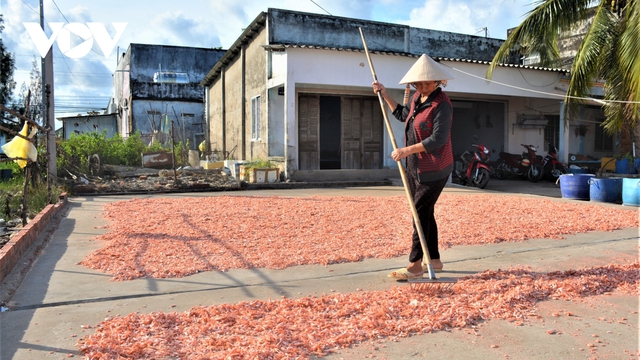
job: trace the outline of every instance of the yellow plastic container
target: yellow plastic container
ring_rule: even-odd
[[[601,158],[601,169],[603,169],[603,171],[610,171],[614,172],[615,170],[615,166],[616,162],[614,158],[612,157],[605,157]]]
[[[211,169],[219,169],[223,167],[224,166],[224,162],[222,161],[209,161],[201,160],[200,162],[200,166],[204,169],[210,170]]]

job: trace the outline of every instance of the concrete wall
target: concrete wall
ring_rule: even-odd
[[[247,154],[247,159],[268,159],[268,154],[267,130],[268,126],[267,105],[267,93],[266,89],[267,83],[267,53],[261,45],[266,44],[266,31],[259,34],[247,44],[245,52],[246,57],[245,86],[246,101],[245,104],[246,124]],[[260,97],[260,119],[261,123],[258,139],[252,139],[252,99],[258,96]]]
[[[155,72],[162,71],[171,71],[188,73],[190,83],[199,83],[213,66],[222,56],[226,50],[175,46],[163,45],[131,44],[128,51],[130,54],[131,71],[130,76],[132,80],[142,82],[153,82],[153,76]]]
[[[410,42],[410,52],[414,54],[420,54],[425,53],[433,57],[439,57],[458,58],[491,61],[497,51],[504,41],[499,39],[495,39],[441,31],[411,27],[409,32]]]
[[[222,79],[220,79],[215,85],[206,89],[207,93],[207,100],[209,135],[209,146],[212,151],[215,148],[224,149],[224,133],[223,118],[224,101]]]
[[[222,74],[207,90],[211,103],[209,107],[209,117],[210,141],[212,148],[216,142],[221,151],[224,143],[224,151],[232,153],[232,157],[237,160],[268,159],[268,130],[267,57],[267,53],[262,46],[266,41],[266,32],[262,32],[242,46],[237,57],[222,70]],[[252,98],[260,97],[260,115],[261,123],[260,134],[256,139],[252,139]]]
[[[163,143],[170,141],[171,127],[171,122],[173,120],[175,141],[184,141],[184,138],[188,139],[190,144],[190,149],[196,149],[199,144],[194,144],[194,134],[204,133],[204,107],[202,103],[171,101],[147,100],[139,100],[132,103],[130,110],[133,118],[137,119],[131,132],[140,131],[143,141],[149,144],[153,132],[151,126],[151,120],[155,121],[156,130],[158,131],[157,140]],[[169,123],[167,123],[165,114],[168,114]],[[155,115],[149,114],[148,111],[154,111]]]
[[[149,110],[159,111],[162,116],[156,116],[158,121],[168,115],[170,120],[175,121],[177,139],[189,138],[191,150],[199,145],[194,143],[194,135],[204,132],[204,88],[198,84],[225,52],[224,50],[163,45],[132,44],[119,62],[114,77],[114,93],[115,101],[118,106],[119,126],[122,135],[126,137],[137,130],[141,132],[146,141],[150,140],[152,133]],[[190,82],[185,84],[169,83],[153,83],[153,75],[159,71],[172,71],[186,73]],[[164,142],[169,131],[164,130],[165,134],[160,136]],[[181,112],[195,115],[182,117]],[[180,122],[185,121],[184,128]],[[182,134],[183,127],[186,134]]]
[[[87,116],[79,116],[71,118],[60,118],[63,124],[64,135],[64,139],[69,139],[72,133],[79,134],[96,132],[100,133],[101,132],[106,131],[106,138],[112,138],[117,131],[117,118],[116,114],[111,114],[109,115]]]
[[[131,95],[134,100],[151,99],[168,99],[185,102],[192,102],[201,103],[203,100],[204,89],[197,83],[182,84],[174,83],[161,83],[147,82],[131,81]]]
[[[508,112],[508,120],[505,125],[505,132],[506,136],[505,147],[505,151],[512,153],[519,154],[527,150],[520,144],[534,145],[538,150],[537,154],[545,156],[544,128],[528,128],[518,125],[518,114],[531,115],[539,115],[539,112],[559,114],[560,108],[560,101],[551,99],[538,99],[527,97],[518,97],[510,100]]]
[[[591,107],[583,107],[578,114],[569,115],[572,120],[567,130],[569,139],[570,139],[568,148],[569,154],[590,155],[597,158],[602,157],[611,157],[616,151],[616,138],[614,138],[613,149],[609,151],[595,151],[595,135],[596,127],[599,126],[596,122],[598,120],[602,121],[605,117],[603,111],[599,109]],[[580,126],[586,127],[586,134],[581,135],[577,128]]]
[[[226,147],[225,151],[230,151],[235,148],[235,160],[245,160],[246,152],[244,148],[244,142],[243,132],[246,120],[243,113],[244,100],[243,87],[243,65],[244,59],[242,54],[226,67],[223,84],[225,96],[224,100],[225,112],[225,125],[226,129],[225,136]],[[211,123],[221,120],[212,118]],[[216,82],[216,86],[220,85]]]
[[[270,44],[299,44],[354,49],[364,49],[359,29],[361,27],[368,47],[371,51],[382,51],[418,54],[425,53],[432,56],[473,59],[478,60],[491,60],[504,40],[466,35],[434,30],[417,28],[401,25],[315,14],[269,9],[268,27]]]
[[[364,49],[358,27],[362,27],[370,50],[382,50],[398,52],[407,52],[408,43],[405,34],[409,30],[409,26],[323,15],[297,12],[275,9],[269,9],[268,14],[269,44],[299,44],[345,48],[352,48]]]
[[[267,139],[268,153],[269,157],[285,157],[285,117],[284,94],[280,95],[278,91],[279,86],[268,89],[268,98]]]

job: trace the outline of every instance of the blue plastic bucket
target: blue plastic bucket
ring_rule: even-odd
[[[640,178],[623,178],[622,187],[622,199],[623,205],[640,206]]]
[[[622,200],[622,178],[590,178],[588,182],[590,186],[590,200],[593,201],[616,203],[620,203]]]
[[[574,199],[581,200],[590,200],[590,190],[589,179],[596,176],[593,174],[564,174],[559,176],[559,180],[561,191],[562,198]]]
[[[619,159],[621,160],[616,160],[615,165],[615,173],[620,174],[628,174],[629,172],[629,163],[628,159]]]

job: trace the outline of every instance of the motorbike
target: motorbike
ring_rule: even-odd
[[[473,144],[471,145],[477,149],[473,153],[467,149],[460,157],[463,163],[463,170],[456,170],[456,174],[463,185],[471,185],[481,189],[485,188],[488,183],[491,172],[491,168],[488,164],[490,157],[490,151],[485,145],[479,144]]]
[[[536,148],[532,145],[521,144],[527,151],[522,153],[521,155],[508,153],[501,150],[499,154],[499,159],[495,164],[495,176],[499,179],[504,179],[511,175],[514,175],[527,178],[532,182],[538,182],[544,175],[542,163],[543,157],[536,155]]]
[[[553,144],[549,143],[549,149],[547,155],[543,158],[542,163],[544,175],[548,180],[555,181],[559,178],[559,176],[567,172],[566,167],[558,160],[557,155],[557,148]]]

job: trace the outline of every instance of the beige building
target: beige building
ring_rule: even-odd
[[[490,82],[485,77],[488,65],[503,40],[417,28],[401,25],[274,9],[270,9],[257,17],[201,81],[205,89],[205,115],[210,149],[236,160],[268,160],[278,163],[286,179],[301,180],[329,173],[346,178],[355,176],[370,179],[397,175],[397,165],[391,158],[392,145],[384,127],[379,103],[371,88],[372,76],[366,57],[359,29],[364,32],[378,79],[401,101],[405,88],[397,83],[420,55],[426,53],[448,68],[455,77],[445,89],[454,104],[454,123],[452,133],[454,155],[458,156],[477,142],[486,144],[492,151],[492,160],[497,160],[500,150],[522,154],[522,144],[531,144],[539,148],[538,155],[544,156],[549,142],[559,147],[561,157],[567,161],[570,153],[578,150],[572,128],[564,126],[561,109],[567,70],[541,68],[514,63],[499,66]],[[398,145],[403,143],[403,124],[395,120],[387,108]],[[606,151],[600,152],[593,147],[593,156],[611,155]],[[582,115],[590,119],[598,116],[587,111]]]

